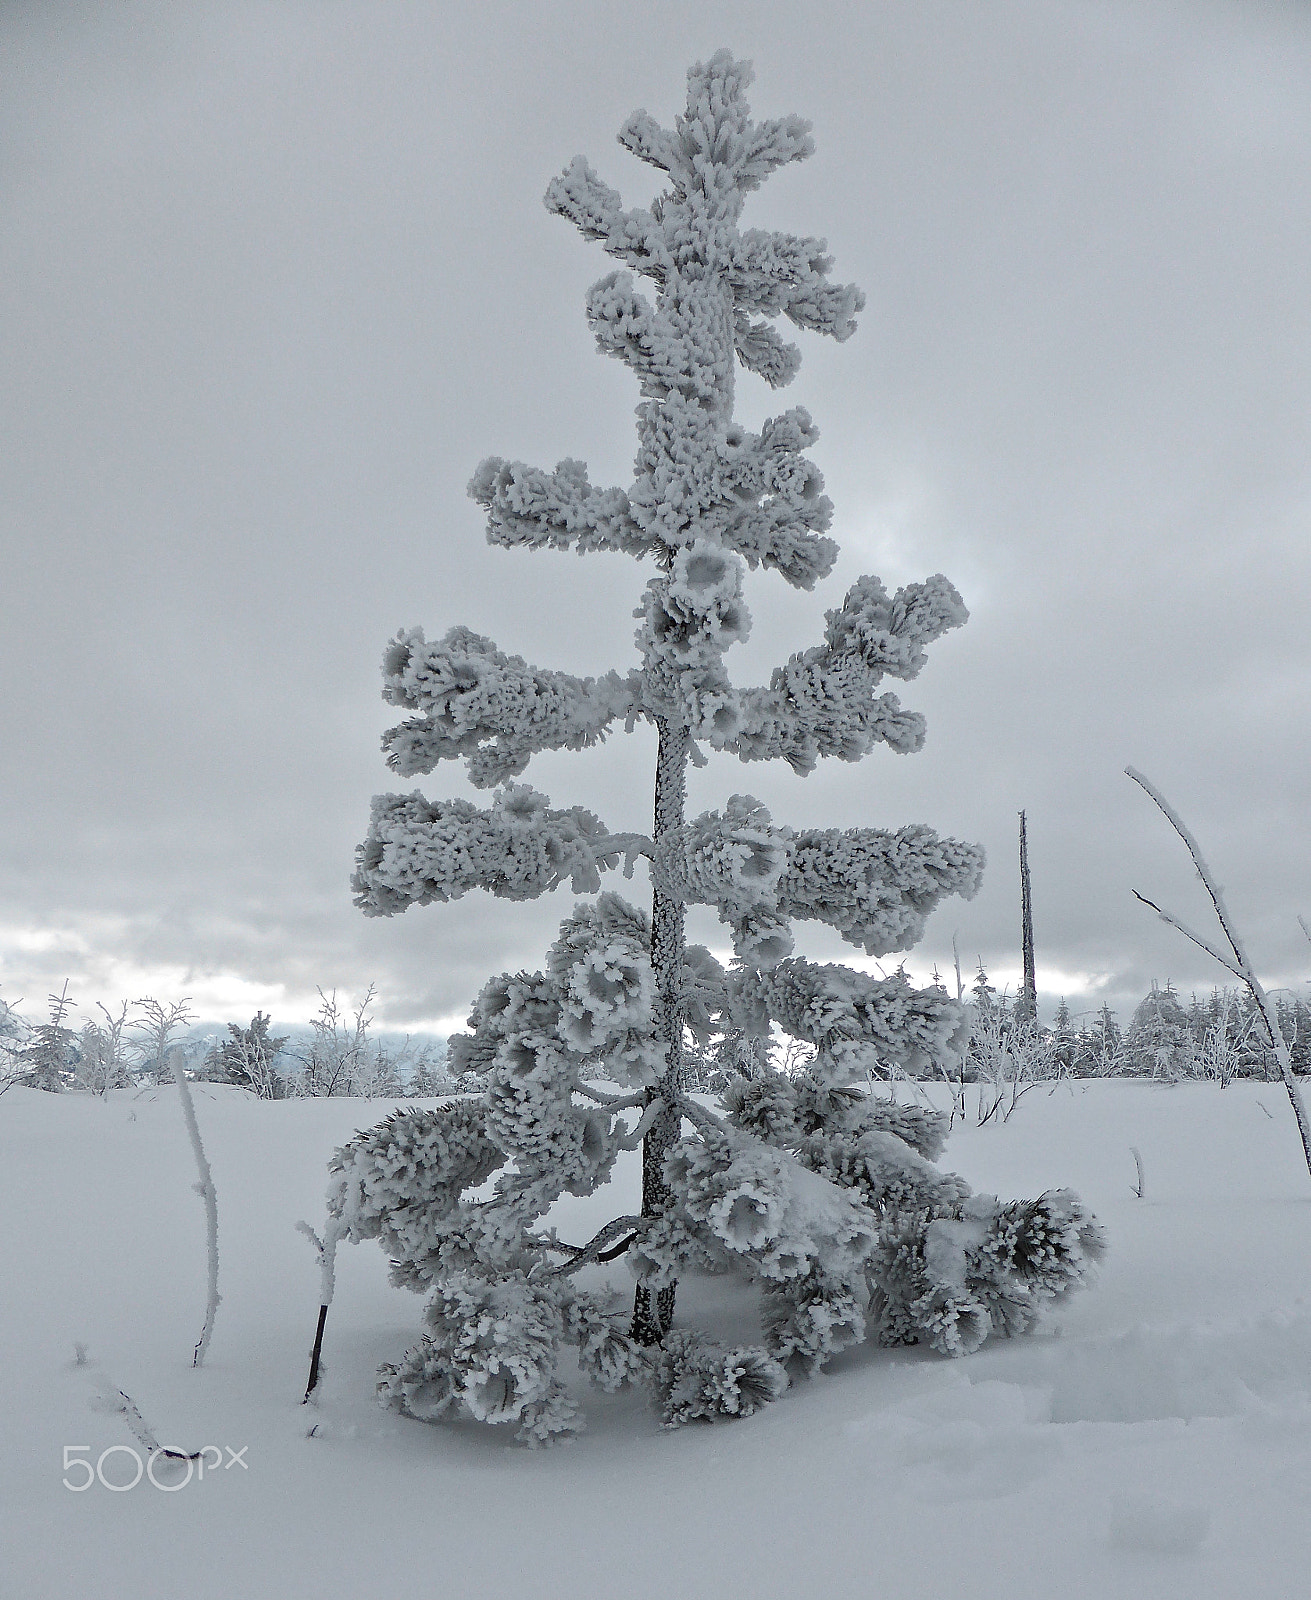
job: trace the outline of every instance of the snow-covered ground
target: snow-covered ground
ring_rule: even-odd
[[[1005,1126],[957,1127],[944,1160],[982,1189],[1020,1196],[1067,1184],[1083,1193],[1107,1228],[1110,1248],[1099,1286],[1065,1306],[1044,1336],[993,1346],[957,1363],[915,1351],[857,1349],[750,1420],[663,1432],[638,1394],[588,1396],[589,1431],[557,1449],[531,1452],[480,1426],[432,1427],[384,1413],[372,1400],[375,1368],[415,1341],[422,1301],[390,1286],[376,1245],[342,1249],[320,1409],[300,1406],[319,1285],[312,1251],[293,1224],[321,1220],[326,1161],[335,1145],[391,1107],[352,1100],[257,1103],[234,1091],[198,1086],[196,1103],[219,1194],[222,1302],[206,1367],[189,1366],[204,1314],[203,1217],[175,1090],[94,1100],[13,1089],[0,1098],[0,1414],[4,1600],[185,1594],[196,1600],[323,1600],[346,1595],[664,1599],[800,1596],[956,1597],[1281,1597],[1302,1594],[1311,1561],[1311,1188],[1283,1091],[1276,1085],[1162,1087],[1122,1080],[1031,1091]],[[97,1388],[126,1389],[165,1444],[211,1446],[205,1476],[170,1494],[143,1482],[118,1494],[63,1464],[134,1443],[122,1417],[93,1408]],[[711,1278],[680,1290],[679,1319],[740,1338],[754,1336],[750,1292]],[[609,1190],[555,1214],[563,1238],[583,1240],[611,1213],[637,1209],[637,1157]],[[121,1484],[136,1471],[122,1450],[104,1459],[104,1476]],[[1142,1153],[1147,1195],[1135,1198],[1132,1145]],[[622,1262],[606,1271],[628,1292]]]

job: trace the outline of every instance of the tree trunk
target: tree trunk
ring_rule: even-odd
[[[658,888],[653,888],[651,958],[656,980],[658,1025],[666,1045],[665,1070],[658,1085],[647,1096],[665,1098],[667,1109],[658,1116],[644,1138],[642,1153],[642,1217],[656,1217],[666,1211],[671,1197],[661,1169],[668,1149],[678,1138],[681,1119],[674,1106],[682,1068],[683,1029],[682,970],[685,940],[683,905],[664,896]],[[683,824],[689,739],[687,728],[671,727],[666,718],[657,718],[659,745],[656,774],[653,840],[658,843],[664,833]],[[642,1284],[635,1291],[632,1337],[643,1345],[659,1344],[672,1321],[675,1298],[674,1283],[659,1291],[653,1308],[650,1291]]]

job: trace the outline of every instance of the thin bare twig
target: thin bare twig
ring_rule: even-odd
[[[145,1421],[132,1398],[120,1388],[117,1392],[121,1404],[115,1407],[124,1418],[135,1437],[150,1453],[177,1460],[198,1460],[204,1451],[186,1452],[160,1446],[154,1432]]]
[[[1193,935],[1188,935],[1240,978],[1257,1004],[1297,1123],[1307,1168],[1311,1174],[1311,1126],[1292,1068],[1291,1052],[1283,1036],[1275,1009],[1257,976],[1226,906],[1221,888],[1215,880],[1197,842],[1164,796],[1141,773],[1128,766],[1125,773],[1152,798],[1186,846],[1215,910],[1223,932],[1235,958],[1236,966]],[[1185,932],[1180,923],[1154,907],[1168,921]]]
[[[206,1446],[192,1453],[161,1445],[153,1429],[143,1416],[132,1397],[124,1390],[111,1383],[99,1389],[91,1408],[101,1413],[121,1416],[128,1429],[146,1454],[151,1468],[156,1458],[168,1460],[193,1462],[202,1459],[206,1449],[217,1449],[212,1446]],[[86,1366],[84,1345],[75,1345],[78,1366]]]
[[[1142,903],[1157,913],[1165,922],[1173,927],[1223,966],[1232,974],[1242,980],[1244,975],[1237,965],[1208,942],[1192,931],[1178,919],[1135,889],[1130,892]]]

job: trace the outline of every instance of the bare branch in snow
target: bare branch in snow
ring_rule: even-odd
[[[1232,963],[1158,907],[1153,906],[1163,918],[1179,929],[1238,976],[1248,989],[1259,1008],[1270,1045],[1274,1052],[1298,1128],[1308,1172],[1311,1173],[1311,1126],[1292,1068],[1291,1052],[1282,1032],[1274,1006],[1256,974],[1224,899],[1220,885],[1216,882],[1198,844],[1178,814],[1160,792],[1137,769],[1128,766],[1125,773],[1152,798],[1187,847],[1199,876],[1210,898],[1234,958]]]

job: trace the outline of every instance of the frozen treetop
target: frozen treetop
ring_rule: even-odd
[[[645,210],[629,210],[581,156],[549,185],[545,203],[631,269],[609,273],[589,290],[586,313],[600,350],[625,362],[638,378],[645,403],[639,410],[638,478],[628,491],[593,488],[581,463],[566,459],[550,474],[494,457],[482,464],[469,491],[489,512],[488,535],[495,542],[669,554],[703,536],[737,551],[752,566],[774,567],[804,589],[831,570],[837,547],[823,535],[833,512],[817,469],[800,453],[818,437],[808,413],[797,407],[752,433],[732,424],[734,363],[739,361],[775,388],[790,381],[799,367],[799,350],[778,335],[770,320],[783,315],[797,326],[845,340],[854,331],[864,295],[853,285],[832,284],[825,241],[765,230],[738,230],[743,201],[775,168],[813,153],[808,123],[793,117],[753,124],[744,96],[753,74],[724,51],[689,71],[687,109],[670,132],[643,110],[631,116],[619,135],[622,145],[667,175],[670,187]],[[658,288],[655,306],[637,290],[634,271]]]
[[[639,615],[640,674],[579,682],[507,658],[496,688],[533,716],[488,750],[447,694],[446,708],[389,734],[389,758],[398,771],[415,772],[445,755],[465,754],[475,783],[517,775],[534,749],[579,747],[601,737],[614,717],[663,719],[744,760],[782,758],[804,774],[821,754],[858,760],[880,741],[903,753],[920,748],[924,725],[891,695],[872,693],[885,675],[911,679],[923,664],[923,647],[968,617],[957,592],[941,574],[889,596],[876,578],[863,578],[829,617],[825,642],[776,669],[769,685],[739,690],[730,683],[722,657],[751,627],[742,585],[745,568],[773,569],[797,588],[809,589],[832,570],[839,548],[827,534],[833,510],[818,469],[804,454],[819,436],[808,412],[798,406],[750,431],[733,420],[734,368],[738,360],[776,387],[794,377],[800,356],[772,327],[776,317],[841,340],[852,334],[864,298],[856,287],[831,283],[824,241],[737,227],[744,198],[777,167],[812,153],[809,125],[794,117],[753,124],[744,98],[751,70],[722,51],[689,72],[687,110],[668,131],[641,110],[621,130],[620,143],[668,176],[669,187],[645,210],[629,210],[580,156],[546,189],[546,204],[625,264],[591,286],[586,313],[600,350],[626,363],[641,387],[635,481],[626,489],[594,487],[582,462],[567,458],[550,471],[493,456],[480,465],[468,489],[487,514],[487,537],[501,546],[618,551],[654,557],[660,573],[648,584]],[[483,698],[495,645],[450,635],[439,647],[400,639],[389,657],[389,694],[396,675],[415,679],[416,644],[430,660],[458,644],[465,659],[481,648],[487,661],[471,666]],[[639,291],[634,272],[656,285],[654,305]]]
[[[461,758],[475,787],[509,785],[486,813],[461,801],[431,805],[418,795],[378,797],[356,880],[357,902],[372,915],[459,896],[474,887],[518,899],[570,880],[576,891],[599,888],[598,873],[632,852],[590,814],[528,803],[513,782],[540,751],[586,748],[642,718],[700,741],[745,761],[782,759],[803,775],[823,756],[856,762],[881,743],[902,754],[922,747],[925,722],[881,687],[885,678],[913,680],[931,643],[969,616],[955,588],[940,574],[889,593],[877,577],[861,576],[827,617],[822,640],[774,669],[767,684],[740,688],[729,679],[724,656],[751,631],[743,584],[747,568],[770,568],[803,590],[829,574],[838,552],[820,470],[803,454],[819,435],[808,413],[798,406],[750,431],[733,420],[733,371],[738,360],[776,385],[793,377],[799,356],[771,327],[774,318],[845,340],[864,301],[855,286],[831,284],[824,241],[738,227],[744,198],[779,166],[812,154],[809,125],[795,117],[752,123],[745,98],[751,69],[722,51],[689,71],[686,110],[668,131],[642,110],[625,123],[619,142],[667,176],[668,188],[645,210],[628,210],[580,156],[547,188],[546,203],[624,264],[591,287],[586,312],[601,351],[625,361],[641,387],[635,481],[626,489],[592,487],[583,463],[565,459],[550,472],[493,456],[476,470],[469,491],[486,511],[488,540],[507,547],[626,551],[656,564],[636,612],[640,666],[591,678],[533,665],[462,626],[431,642],[418,627],[399,632],[384,654],[384,698],[411,714],[383,737],[389,767],[407,778]],[[737,825],[728,813],[663,842],[655,866],[659,882],[681,905],[695,899],[719,907],[740,958],[775,961],[791,950],[790,918],[821,918],[872,955],[911,947],[941,895],[975,891],[983,853],[918,828],[894,837],[865,830],[778,836],[787,867],[775,897],[743,900],[732,884],[694,884],[704,867],[673,860],[677,850],[716,851]],[[656,286],[654,305],[638,291],[636,274]]]
[[[633,292],[628,274],[615,274],[602,285],[624,285],[616,296],[597,284],[590,297],[589,312],[611,338],[614,354],[645,334],[649,342],[647,357],[629,363],[650,377],[653,394],[676,388],[690,397],[718,398],[723,356],[716,329],[708,317],[698,330],[692,316],[677,316],[685,285],[702,280],[728,290],[735,352],[743,364],[777,386],[790,380],[800,363],[797,347],[784,344],[768,323],[749,320],[786,315],[796,326],[846,339],[855,329],[854,317],[865,301],[859,288],[830,283],[826,241],[771,231],[737,229],[744,199],[780,166],[807,158],[815,149],[808,122],[796,116],[751,123],[744,93],[754,78],[750,66],[721,51],[689,70],[687,108],[670,132],[643,110],[633,113],[619,133],[620,145],[669,176],[670,188],[646,210],[625,210],[618,196],[580,156],[546,190],[547,208],[569,218],[589,239],[661,288],[663,311],[655,316]],[[660,347],[666,340],[671,351],[694,345],[701,333],[703,362],[661,362]],[[625,310],[641,319],[640,327],[625,321]],[[661,384],[662,367],[671,381]]]

